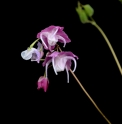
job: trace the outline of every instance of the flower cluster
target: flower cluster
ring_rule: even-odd
[[[44,61],[42,64],[43,67],[45,67],[45,72],[44,76],[41,76],[38,81],[37,84],[37,89],[43,88],[46,93],[49,83],[49,81],[47,73],[48,73],[48,67],[51,62],[52,64],[52,66],[56,75],[60,72],[66,70],[67,76],[67,81],[69,84],[69,71],[71,67],[72,61],[74,62],[74,66],[73,73],[76,69],[77,64],[76,59],[78,59],[78,57],[71,52],[69,51],[60,51],[59,53],[59,45],[56,44],[59,42],[64,44],[63,47],[65,47],[67,42],[68,43],[71,42],[71,41],[67,35],[63,30],[65,28],[58,26],[49,26],[37,34],[37,37],[38,39],[32,43],[28,49],[22,52],[21,51],[21,56],[24,60],[28,60],[31,59],[31,61],[37,61],[37,63],[40,63],[41,60],[45,60]],[[49,51],[47,51],[45,59],[42,59],[44,55],[44,49]],[[37,48],[32,47],[37,43]],[[38,41],[41,40],[41,43]]]

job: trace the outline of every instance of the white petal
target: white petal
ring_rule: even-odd
[[[63,36],[57,35],[58,39],[62,40],[64,42],[64,46],[63,47],[67,46],[66,45],[66,40],[62,37]]]
[[[59,41],[57,40],[53,38],[54,39],[48,38],[48,44],[51,46],[57,45],[55,44]]]
[[[42,42],[46,48],[48,48],[44,41],[42,37],[43,33],[42,35],[41,33],[40,38],[42,41]]]
[[[67,77],[67,83],[69,83],[69,72],[67,68],[67,67],[66,65],[66,69]]]
[[[55,74],[58,75],[54,64],[54,58],[52,58],[52,63],[54,70]]]
[[[74,61],[74,66],[73,73],[76,69],[77,64],[75,58],[68,56],[67,56],[64,58],[70,59]]]
[[[55,60],[55,68],[56,72],[59,72],[64,71],[65,67],[65,66],[67,59],[62,57],[56,57]]]
[[[56,29],[53,29],[51,33],[48,34],[48,44],[51,46],[57,45],[56,44],[58,41],[57,37],[56,39],[56,34],[58,30],[58,28],[54,28]]]
[[[58,28],[54,28],[51,33],[52,36],[55,36],[58,30]]]
[[[39,41],[37,45],[38,46],[37,50],[38,50],[41,51],[39,50],[43,51],[43,46]]]
[[[48,67],[52,60],[49,60],[46,64],[45,69],[46,77],[49,77],[47,75],[47,71]]]
[[[33,51],[34,53],[35,48],[31,48],[30,50],[26,50],[22,52],[21,51],[21,56],[24,60],[28,60],[31,59],[32,55]]]

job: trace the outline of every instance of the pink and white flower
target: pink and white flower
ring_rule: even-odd
[[[64,48],[66,44],[67,43],[71,42],[71,41],[66,33],[63,31],[64,27],[56,26],[52,26],[54,25],[50,26],[46,28],[37,34],[37,38],[40,39],[41,39],[43,45],[46,50],[50,50],[50,51],[54,49],[57,42],[65,43],[64,44]]]
[[[76,64],[76,59],[78,59],[78,57],[71,52],[56,52],[56,51],[46,56],[44,63],[43,61],[43,66],[45,66],[46,74],[46,78],[47,76],[47,70],[50,63],[52,62],[53,68],[56,75],[57,75],[57,72],[60,72],[66,70],[67,74],[67,81],[69,84],[69,70],[71,67],[71,63],[72,65],[71,60],[75,61],[74,62],[74,66],[73,73],[76,69],[77,63]]]
[[[43,47],[41,43],[39,41],[37,45],[38,46],[36,50],[36,48],[31,48],[21,52],[21,57],[25,60],[27,60],[31,59],[31,61],[37,61],[37,63],[39,63],[41,58],[42,58],[44,54],[43,49]]]

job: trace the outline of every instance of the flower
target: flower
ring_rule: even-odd
[[[54,49],[56,44],[58,41],[62,43],[64,43],[64,48],[66,44],[67,43],[71,42],[71,41],[65,32],[63,31],[64,27],[56,26],[52,26],[54,25],[50,26],[46,28],[37,34],[37,38],[40,39],[41,39],[42,43],[43,44],[45,49],[47,50],[51,50],[50,51]]]
[[[65,70],[66,68],[67,76],[67,81],[69,84],[69,72],[68,72],[71,67],[71,63],[72,65],[71,60],[75,61],[74,62],[74,66],[73,73],[76,69],[77,64],[75,58],[79,59],[78,58],[78,57],[71,52],[58,52],[56,51],[46,56],[44,63],[43,61],[43,66],[45,66],[46,74],[46,78],[47,76],[47,70],[48,66],[52,61],[53,68],[56,75],[57,75],[57,72],[60,72]]]
[[[37,50],[36,48],[31,48],[26,50],[22,52],[21,51],[21,56],[24,60],[28,60],[31,59],[31,61],[37,61],[37,63],[39,63],[41,58],[42,58],[44,54],[43,49],[43,47],[41,43],[39,41],[37,45],[38,46]]]
[[[42,89],[40,88],[44,89],[44,92],[46,92],[48,88],[49,82],[48,78],[47,78],[43,76],[41,76],[38,81],[37,84],[38,85],[37,89]]]

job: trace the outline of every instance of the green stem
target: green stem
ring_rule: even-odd
[[[30,45],[29,49],[31,49],[39,39],[37,39]]]
[[[44,72],[44,77],[46,77],[46,72]]]
[[[44,72],[44,76],[46,77],[46,72]],[[51,65],[47,68],[49,69],[52,65]]]
[[[90,23],[96,27],[100,32],[104,38],[106,42],[107,43],[110,50],[112,54],[117,65],[122,76],[122,68],[115,53],[113,47],[112,49],[112,44],[111,46],[110,42],[107,37],[103,31],[99,26],[100,25],[96,25],[98,24],[94,21],[90,21]]]
[[[44,61],[46,59],[40,59],[40,61]]]

